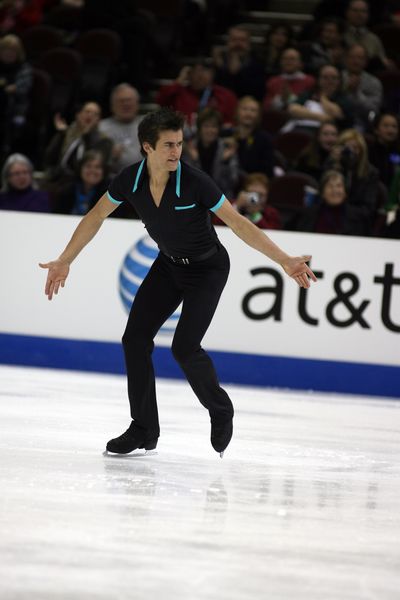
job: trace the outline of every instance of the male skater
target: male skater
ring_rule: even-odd
[[[128,384],[128,391],[132,421],[126,432],[107,443],[107,451],[124,455],[138,448],[155,449],[160,432],[155,389],[155,380],[151,355],[154,347],[153,339],[162,325],[183,300],[182,312],[173,338],[172,351],[202,405],[209,411],[211,422],[211,445],[222,456],[232,437],[233,406],[226,392],[221,388],[211,359],[201,346],[201,342],[210,324],[229,273],[229,256],[221,244],[211,223],[209,211],[213,211],[245,242],[282,266],[285,272],[297,282],[300,287],[309,288],[309,278],[316,282],[316,277],[306,263],[311,256],[290,257],[271,241],[266,234],[235,210],[210,177],[204,173],[180,161],[183,139],[183,116],[169,109],[164,108],[147,115],[139,125],[138,135],[144,160],[124,169],[112,182],[108,191],[79,223],[70,241],[58,259],[39,265],[48,270],[45,292],[50,300],[64,285],[72,262],[98,231],[106,218],[122,202],[130,202],[144,223],[150,236],[157,242],[160,252],[136,294],[122,340],[125,354]]]

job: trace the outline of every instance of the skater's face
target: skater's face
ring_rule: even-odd
[[[147,154],[148,158],[153,166],[158,170],[165,171],[176,171],[182,153],[183,135],[182,130],[177,131],[169,130],[160,132],[159,136],[154,149],[147,141],[142,145]]]

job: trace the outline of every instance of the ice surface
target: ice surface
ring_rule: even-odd
[[[158,381],[159,410],[162,432],[156,452],[144,456],[142,452],[124,457],[102,455],[107,440],[123,432],[130,423],[124,377],[0,366],[0,504],[0,600],[114,599],[207,600],[352,600],[356,599],[397,600],[400,596],[400,471],[399,463],[400,403],[386,399],[287,392],[225,385],[236,407],[234,436],[222,460],[209,443],[209,418],[185,382]]]

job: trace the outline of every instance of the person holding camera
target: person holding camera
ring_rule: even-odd
[[[264,173],[253,173],[246,176],[244,180],[242,188],[239,193],[237,199],[233,202],[233,206],[238,210],[238,212],[247,218],[261,229],[281,229],[282,227],[280,215],[277,209],[268,205],[269,179]]]
[[[360,235],[372,235],[372,228],[376,214],[378,194],[378,170],[369,163],[366,143],[362,134],[354,129],[347,129],[341,133],[325,164],[325,170],[335,169],[343,174],[349,202],[353,216],[359,220],[360,228]]]

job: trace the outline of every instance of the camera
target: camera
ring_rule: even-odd
[[[247,200],[249,204],[259,204],[260,200],[260,195],[256,192],[248,192],[247,195]]]
[[[352,149],[345,145],[341,152],[340,162],[344,168],[350,167],[354,165],[357,159],[356,155],[352,150]]]

